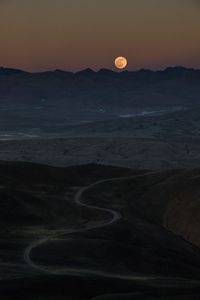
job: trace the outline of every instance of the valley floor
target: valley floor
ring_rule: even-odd
[[[58,138],[21,140],[5,141],[0,140],[0,160],[17,161],[27,161],[52,165],[57,166],[66,166],[91,163],[98,163],[110,165],[117,165],[123,167],[130,167],[136,169],[157,169],[194,168],[200,166],[200,141],[196,140],[170,140],[122,137],[111,138],[105,137],[89,137],[87,138]]]

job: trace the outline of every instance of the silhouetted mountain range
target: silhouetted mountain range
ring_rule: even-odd
[[[146,70],[117,72],[106,69],[102,69],[96,72],[90,69],[83,70],[75,73],[58,70],[39,73],[31,73],[16,69],[0,68],[0,103],[31,104],[40,104],[41,100],[44,102],[56,104],[62,103],[67,108],[77,108],[81,109],[88,108],[103,108],[108,109],[112,107],[135,108],[139,107],[166,106],[177,105],[182,106],[195,105],[199,103],[200,83],[200,70],[181,67],[171,67],[161,71]]]

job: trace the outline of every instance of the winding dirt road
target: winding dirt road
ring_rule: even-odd
[[[68,234],[85,232],[92,229],[102,228],[110,225],[116,222],[122,218],[121,214],[113,209],[109,209],[100,207],[82,202],[82,197],[85,192],[101,184],[127,180],[145,176],[146,175],[155,174],[155,172],[143,173],[145,174],[124,177],[104,179],[91,184],[78,190],[74,197],[74,201],[77,205],[82,206],[87,208],[110,213],[112,219],[93,224],[91,225],[89,224],[83,228],[79,229],[67,229],[63,231],[51,236],[47,236],[38,240],[34,241],[25,249],[24,256],[24,260],[28,266],[37,271],[53,275],[70,275],[77,276],[92,275],[107,278],[138,281],[148,281],[149,284],[151,281],[155,281],[161,285],[165,285],[165,281],[167,286],[170,284],[171,287],[175,286],[180,285],[184,287],[186,284],[192,286],[199,286],[200,282],[196,280],[190,280],[182,278],[145,276],[141,275],[124,275],[111,273],[98,270],[72,268],[64,267],[60,269],[56,269],[55,267],[39,265],[31,259],[31,254],[32,250],[48,242],[52,239],[60,237]]]
[[[51,236],[47,236],[38,240],[34,241],[25,249],[24,256],[24,260],[31,268],[41,272],[44,272],[48,274],[61,275],[81,275],[88,274],[113,278],[120,278],[123,276],[119,275],[99,271],[93,270],[84,269],[84,270],[81,269],[63,268],[59,270],[53,269],[51,267],[39,265],[34,262],[31,258],[31,254],[32,250],[48,242],[52,239],[57,238],[64,235],[83,232],[93,229],[102,228],[110,225],[116,222],[121,218],[121,214],[113,209],[109,209],[87,204],[81,201],[83,194],[90,189],[94,188],[94,187],[104,183],[110,182],[121,181],[143,176],[144,175],[138,175],[136,176],[122,177],[116,178],[112,178],[100,180],[85,187],[83,187],[76,193],[74,197],[74,201],[77,205],[82,206],[88,208],[110,213],[111,219],[107,221],[98,222],[97,224],[88,225],[81,229],[67,229],[57,234]],[[143,277],[138,277],[142,280],[146,279]],[[127,276],[127,279],[130,279],[130,276]]]

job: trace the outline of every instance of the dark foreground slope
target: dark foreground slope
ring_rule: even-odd
[[[49,300],[126,299],[200,299],[200,251],[198,247],[198,221],[198,182],[200,174],[200,170],[178,170],[158,172],[153,172],[146,171],[138,172],[128,169],[97,165],[88,165],[64,168],[58,168],[27,163],[0,162],[0,225],[0,253],[1,257],[0,286],[1,299],[30,299]],[[84,186],[90,187],[81,194],[80,202],[87,203],[88,207],[84,207],[74,202],[76,193]],[[114,221],[109,226],[109,222],[113,217],[113,211],[121,215],[121,219]],[[90,205],[112,209],[112,212],[90,208]],[[24,260],[24,254],[34,244],[28,256],[31,261]],[[110,181],[101,181],[109,177]],[[115,182],[115,177],[122,178]],[[97,185],[90,185],[98,181]]]

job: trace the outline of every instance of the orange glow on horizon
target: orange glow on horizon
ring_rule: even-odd
[[[138,69],[143,68],[160,69],[168,66],[179,65],[200,68],[200,9],[187,0],[168,1],[160,0],[124,0],[122,7],[120,0],[103,0],[99,1],[83,0],[67,0],[45,0],[38,2],[31,0],[20,0],[16,1],[0,1],[0,34],[1,38],[0,65],[10,67],[15,67],[27,70],[36,71],[51,69],[62,69],[74,71],[90,67],[94,69],[107,68],[113,69],[113,58],[121,52],[129,60],[128,69]]]

